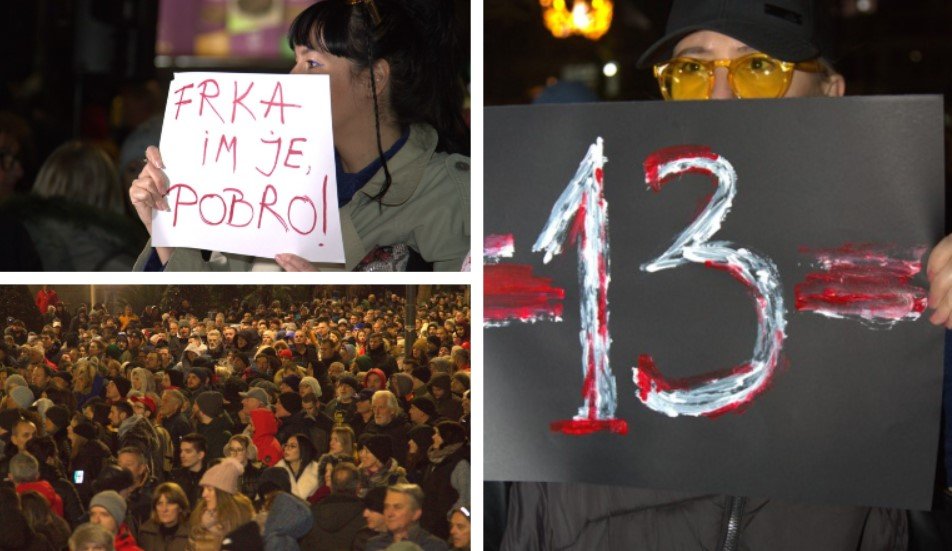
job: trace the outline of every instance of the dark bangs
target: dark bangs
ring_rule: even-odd
[[[292,50],[299,45],[306,46],[314,50],[323,51],[338,57],[343,57],[355,61],[360,65],[366,65],[366,52],[361,51],[360,44],[366,41],[366,30],[361,22],[361,18],[356,16],[354,7],[345,0],[321,0],[306,9],[295,18],[288,31],[288,42]],[[359,37],[365,37],[362,41]]]

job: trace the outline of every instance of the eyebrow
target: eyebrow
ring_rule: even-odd
[[[711,54],[711,49],[705,46],[693,46],[680,51],[676,51],[673,57],[677,57],[699,55]],[[759,51],[747,45],[744,45],[734,49],[734,54],[745,54]]]

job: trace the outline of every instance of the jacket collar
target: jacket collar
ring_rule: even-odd
[[[384,205],[393,206],[401,205],[411,197],[422,179],[426,167],[437,145],[438,137],[436,130],[426,124],[413,124],[410,129],[410,134],[405,145],[389,160],[387,164],[392,177],[392,183],[382,201]],[[382,168],[359,190],[358,195],[363,194],[364,200],[368,200],[378,194],[382,189],[386,179],[385,173]]]

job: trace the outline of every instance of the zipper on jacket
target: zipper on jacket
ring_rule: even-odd
[[[741,527],[740,523],[746,502],[746,498],[733,496],[728,496],[727,504],[727,509],[729,512],[726,522],[724,539],[718,549],[721,551],[736,551],[740,537]]]

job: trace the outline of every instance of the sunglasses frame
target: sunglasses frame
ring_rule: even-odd
[[[822,73],[826,71],[820,61],[816,59],[800,62],[789,62],[780,60],[760,52],[755,52],[732,59],[725,59],[705,60],[686,56],[682,56],[654,65],[653,72],[658,81],[659,87],[665,100],[672,100],[664,84],[666,78],[665,71],[676,62],[685,61],[697,63],[704,67],[708,73],[708,85],[706,97],[691,98],[689,99],[702,100],[710,99],[715,80],[715,69],[720,68],[728,69],[728,83],[735,96],[744,99],[761,99],[765,97],[745,98],[738,93],[734,83],[734,72],[740,63],[751,59],[762,59],[775,63],[780,69],[783,80],[780,92],[772,98],[780,98],[789,90],[794,70],[815,73]]]

